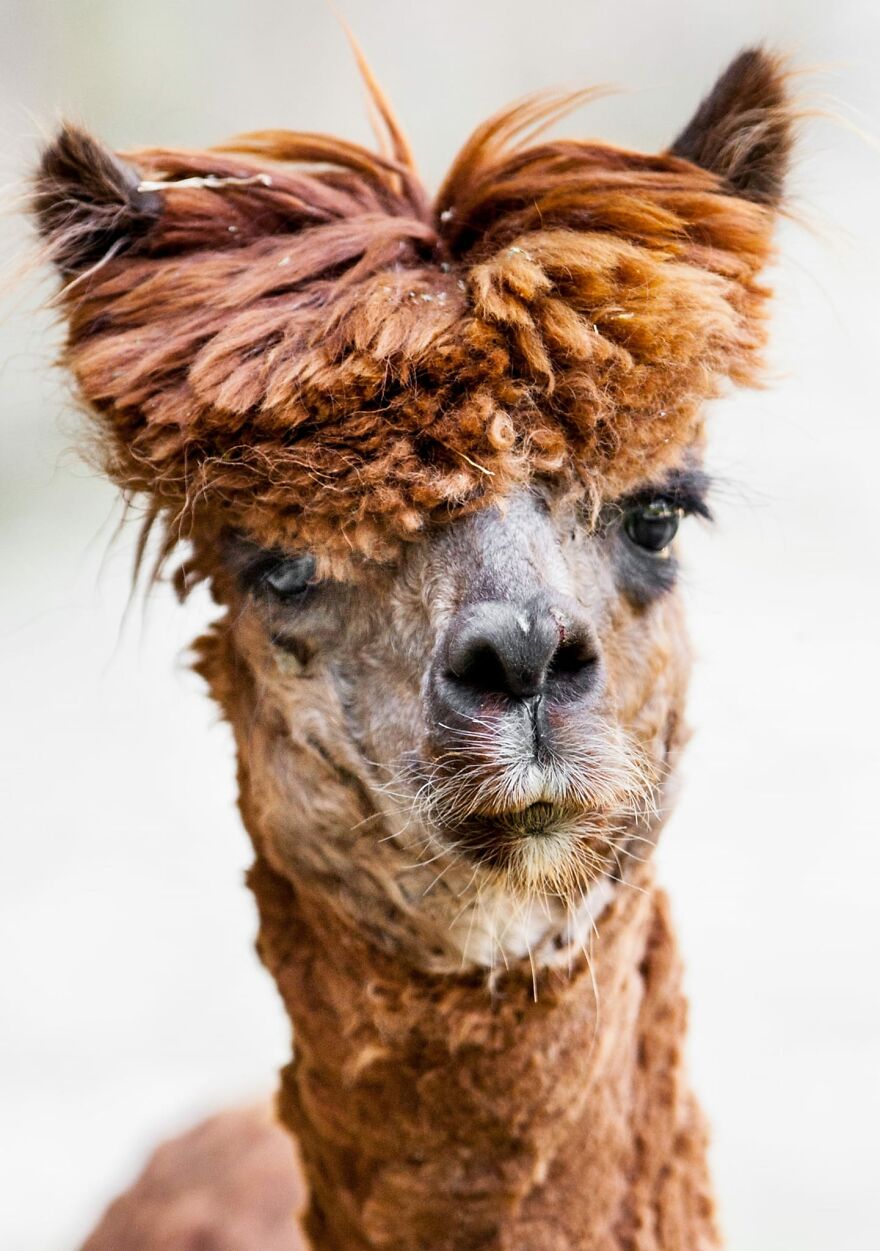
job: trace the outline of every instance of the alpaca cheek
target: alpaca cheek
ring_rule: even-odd
[[[243,728],[248,741],[247,786],[252,836],[276,870],[289,875],[324,876],[346,872],[348,858],[343,833],[359,827],[371,810],[355,775],[348,770],[346,761],[340,759],[340,735],[333,733],[333,716],[321,719],[312,711],[295,717],[295,727],[289,720],[283,728],[258,720]],[[324,745],[333,741],[333,755]]]
[[[655,760],[664,761],[668,755],[670,718],[674,716],[680,723],[686,694],[691,656],[680,595],[673,593],[656,602],[647,610],[637,610],[620,601],[616,607],[613,625],[605,644],[606,663],[620,723],[634,734]]]

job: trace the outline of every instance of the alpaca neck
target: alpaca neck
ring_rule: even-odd
[[[260,953],[277,981],[296,1034],[295,1060],[284,1070],[279,1106],[282,1120],[298,1140],[312,1194],[305,1226],[315,1251],[415,1251],[428,1246],[434,1251],[586,1251],[698,1251],[718,1246],[705,1167],[703,1126],[683,1081],[682,1058],[685,1018],[678,959],[663,896],[646,872],[639,890],[622,890],[604,915],[593,945],[593,969],[542,970],[535,984],[528,963],[505,972],[490,994],[484,975],[425,975],[370,944],[315,897],[258,860],[250,879],[261,913]]]

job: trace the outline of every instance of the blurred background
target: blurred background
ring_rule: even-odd
[[[693,1078],[714,1126],[714,1171],[731,1249],[857,1251],[880,1244],[876,1196],[880,982],[877,974],[880,841],[873,802],[880,709],[878,674],[878,268],[880,161],[872,136],[878,132],[880,9],[874,0],[741,0],[735,7],[696,0],[547,0],[339,1],[411,135],[426,177],[434,185],[470,128],[512,97],[552,84],[616,83],[625,89],[576,114],[562,129],[651,150],[667,145],[730,57],[756,39],[792,50],[810,99],[844,118],[808,123],[791,191],[798,220],[783,225],[770,389],[728,400],[713,416],[717,526],[687,537],[686,579],[697,658],[683,798],[659,853],[688,960]],[[76,458],[78,418],[52,362],[59,336],[39,304],[49,288],[32,282],[8,296],[0,323],[0,830],[0,1247],[14,1251],[70,1250],[159,1139],[218,1107],[268,1091],[289,1047],[284,1017],[252,950],[256,914],[242,882],[249,849],[235,813],[231,738],[186,665],[186,646],[211,614],[205,597],[179,608],[165,589],[126,612],[134,532],[116,532],[115,494]],[[0,0],[0,164],[11,198],[44,133],[62,113],[82,120],[115,146],[210,143],[238,130],[270,126],[323,130],[370,142],[361,86],[336,18],[320,0]],[[13,215],[1,226],[9,276],[27,233]]]

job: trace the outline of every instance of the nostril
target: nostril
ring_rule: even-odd
[[[586,641],[574,641],[561,644],[551,659],[547,673],[548,678],[566,678],[579,675],[596,664],[597,658],[592,647]]]
[[[558,646],[548,665],[546,683],[548,697],[564,702],[581,697],[598,688],[601,665],[599,652],[588,635],[567,640]]]
[[[460,684],[470,687],[479,692],[506,692],[508,685],[508,675],[497,652],[489,641],[480,641],[473,644],[456,658],[456,663],[447,671],[447,677]]]
[[[543,602],[520,604],[508,601],[485,601],[465,607],[451,622],[445,645],[445,663],[441,671],[447,687],[447,697],[457,706],[462,700],[469,705],[485,696],[498,696],[521,703],[543,694],[562,702],[581,697],[593,686],[600,663],[592,631],[569,610],[563,619],[561,611]]]

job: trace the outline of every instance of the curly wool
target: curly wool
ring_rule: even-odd
[[[297,1036],[295,1058],[283,1072],[279,1116],[297,1139],[311,1187],[305,1227],[313,1251],[388,1251],[484,1249],[488,1251],[713,1251],[720,1243],[706,1169],[706,1133],[685,1079],[683,1045],[686,1021],[680,964],[665,897],[646,868],[632,888],[621,891],[598,925],[596,967],[580,960],[570,975],[545,969],[535,984],[529,962],[509,966],[491,998],[475,976],[426,975],[373,947],[308,891],[281,878],[259,856],[248,877],[261,913],[259,953],[277,980]]]
[[[676,459],[699,434],[700,407],[727,379],[746,384],[757,378],[766,290],[755,277],[769,254],[772,210],[734,195],[721,179],[674,155],[647,156],[565,139],[529,147],[535,128],[570,106],[571,99],[547,98],[518,105],[481,126],[461,151],[432,208],[396,130],[393,156],[381,156],[337,139],[275,130],[244,136],[222,149],[199,152],[147,149],[128,156],[144,180],[135,238],[66,285],[61,297],[70,328],[64,359],[99,422],[102,464],[129,495],[145,494],[172,537],[233,525],[261,544],[381,557],[426,526],[495,501],[532,475],[550,476],[597,499],[616,496]],[[71,226],[63,217],[48,226],[49,246],[61,257]],[[48,204],[63,180],[43,169],[37,192]]]

